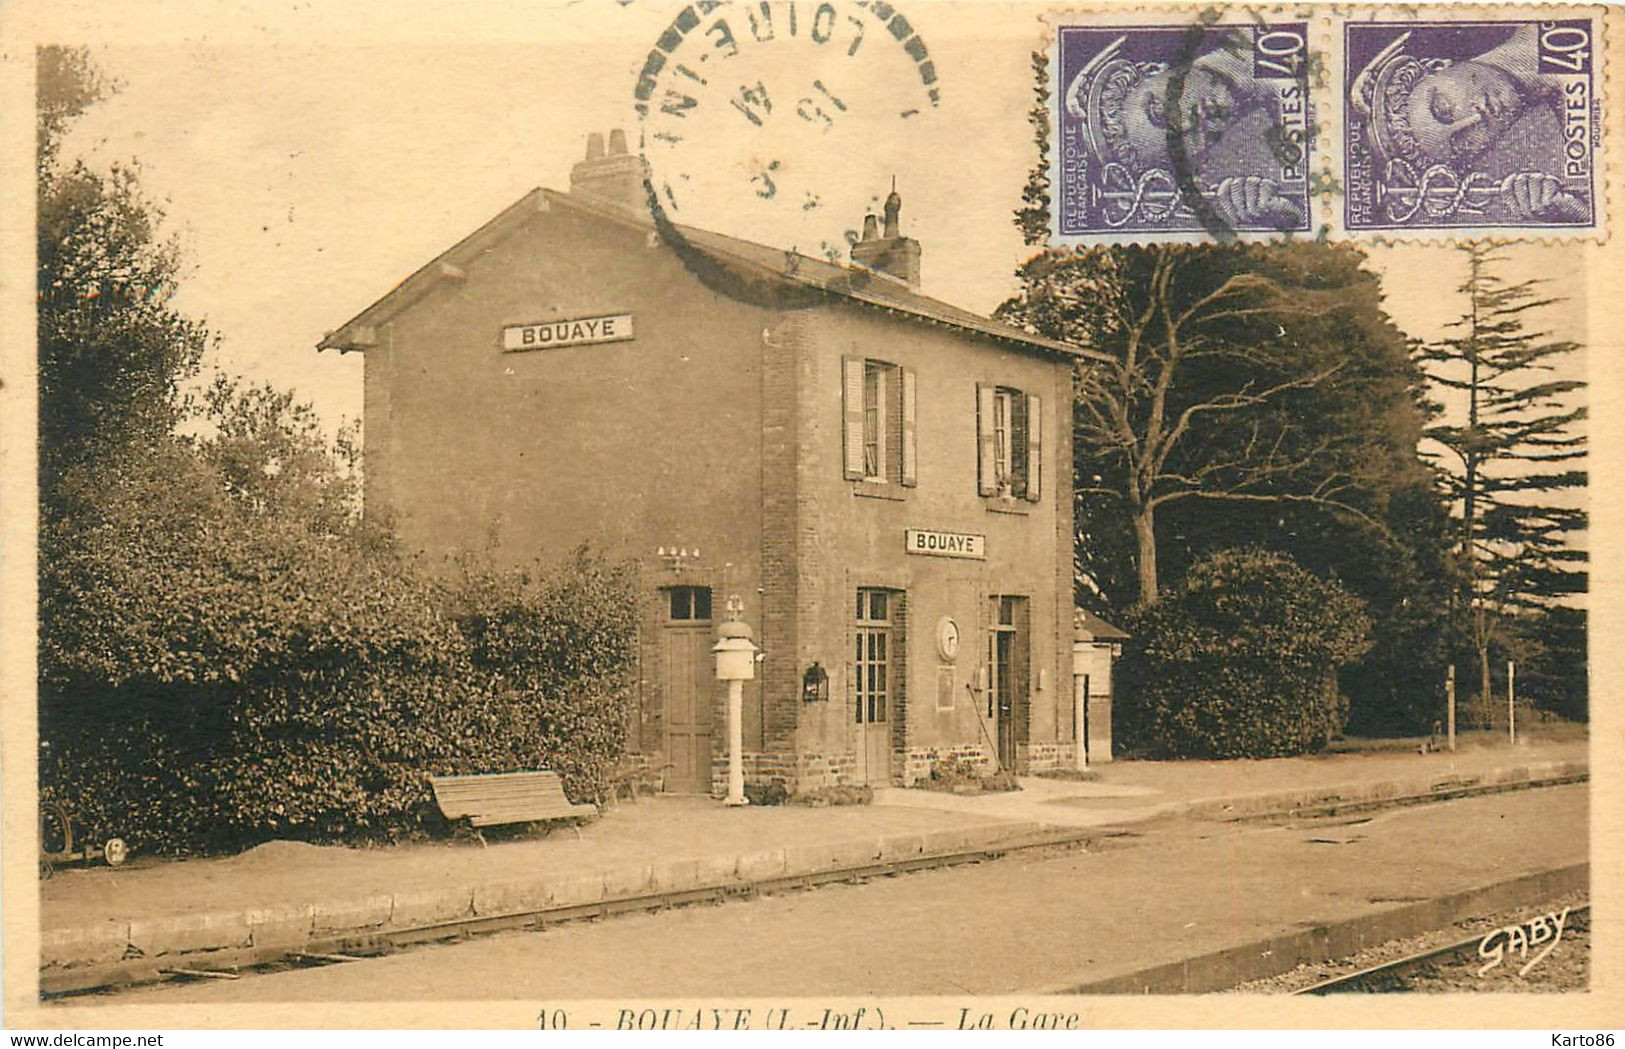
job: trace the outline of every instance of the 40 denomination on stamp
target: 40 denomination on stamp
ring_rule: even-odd
[[[1598,231],[1605,210],[1599,202],[1598,154],[1602,119],[1598,17],[1541,18],[1532,15],[1526,19],[1352,22],[1344,24],[1344,221],[1348,232],[1445,230],[1458,234],[1465,229],[1554,232]]]
[[[1238,12],[1235,18],[1171,20],[1168,24],[1057,24],[1050,65],[1052,80],[1050,156],[1052,243],[1095,243],[1161,239],[1230,239],[1239,234],[1281,234],[1309,232],[1313,129],[1309,79],[1310,25],[1304,21],[1251,21]]]

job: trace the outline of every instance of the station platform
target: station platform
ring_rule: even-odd
[[[814,808],[793,805],[731,809],[709,798],[664,796],[621,803],[575,836],[568,831],[481,846],[468,840],[353,849],[273,841],[232,857],[167,860],[137,857],[125,866],[64,869],[40,884],[42,973],[142,958],[278,944],[289,946],[354,933],[584,905],[657,893],[735,886],[937,856],[1085,839],[1101,830],[1175,814],[1221,819],[1322,804],[1571,781],[1588,774],[1587,744],[1581,740],[1422,754],[1390,752],[1244,762],[1117,762],[1087,780],[1024,779],[1018,793],[965,797],[920,790],[881,790],[872,805]]]

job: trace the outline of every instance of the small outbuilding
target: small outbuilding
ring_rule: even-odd
[[[1115,659],[1121,654],[1122,644],[1130,635],[1099,616],[1081,608],[1075,610],[1075,623],[1072,670],[1075,696],[1075,736],[1082,744],[1077,753],[1079,767],[1110,762],[1112,758],[1112,682]]]

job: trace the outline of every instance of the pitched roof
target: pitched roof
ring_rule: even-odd
[[[738,297],[760,297],[765,306],[785,302],[809,306],[821,301],[846,300],[912,319],[970,333],[1050,355],[1106,359],[1100,353],[1039,336],[916,292],[901,282],[856,265],[845,265],[689,226],[654,221],[645,212],[538,187],[397,285],[394,289],[321,340],[317,349],[363,350],[372,344],[374,328],[412,303],[443,279],[461,279],[461,266],[523,223],[529,216],[557,205],[630,227],[661,234],[702,282]]]
[[[1129,634],[1109,622],[1085,609],[1079,608],[1075,610],[1075,636],[1080,640],[1104,641],[1109,640],[1125,640],[1131,638]]]

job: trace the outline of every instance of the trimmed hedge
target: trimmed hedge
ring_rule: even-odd
[[[552,768],[576,801],[597,797],[624,745],[635,638],[635,607],[626,573],[583,551],[544,576],[465,567],[450,580],[426,571],[359,527],[315,531],[220,496],[208,469],[183,453],[126,467],[61,533],[42,538],[54,556],[42,559],[40,765],[42,797],[62,800],[92,839],[118,834],[140,851],[173,853],[238,848],[274,837],[323,841],[390,840],[436,826],[425,775]]]
[[[1118,667],[1113,733],[1126,750],[1152,757],[1238,758],[1296,755],[1320,750],[1342,726],[1347,706],[1337,690],[1337,669],[1359,657],[1369,646],[1370,622],[1360,601],[1335,582],[1314,577],[1284,555],[1263,551],[1221,551],[1196,564],[1179,587],[1132,611],[1124,623],[1132,638]]]

